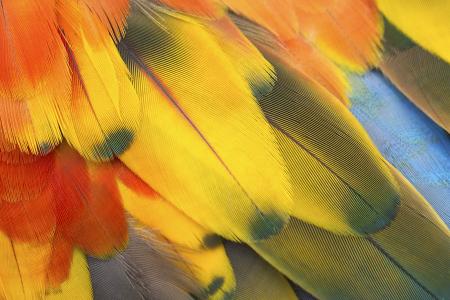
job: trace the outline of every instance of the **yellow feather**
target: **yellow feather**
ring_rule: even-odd
[[[90,275],[85,255],[81,252],[79,250],[75,250],[73,256],[69,278],[62,284],[58,290],[53,293],[48,293],[45,298],[47,300],[68,300],[76,298],[76,299],[85,300],[93,299]]]
[[[273,86],[275,74],[273,68],[258,50],[245,36],[233,22],[229,17],[222,17],[222,19],[210,21],[203,21],[211,35],[222,49],[226,55],[230,56],[230,62],[233,63],[234,67],[248,84],[254,95],[267,93]]]
[[[174,243],[193,248],[200,248],[204,247],[204,240],[210,233],[174,207],[168,202],[155,193],[154,197],[151,198],[147,196],[139,195],[119,181],[118,184],[122,198],[124,207],[130,214],[140,222],[167,237]]]
[[[253,243],[253,248],[292,280],[320,299],[334,298],[357,299],[383,299],[392,298],[394,294],[396,299],[445,299],[450,293],[449,283],[450,278],[448,250],[450,246],[450,232],[431,207],[403,176],[391,169],[400,187],[401,205],[396,217],[388,227],[366,237],[346,236],[335,234],[293,218],[280,234],[260,243]]]
[[[359,123],[340,102],[324,89],[286,64],[282,58],[273,55],[269,48],[262,46],[263,52],[277,70],[277,80],[272,91],[263,97],[258,97],[259,102],[268,119],[273,126],[290,175],[294,193],[295,203],[292,215],[302,220],[331,231],[346,234],[364,235],[381,229],[387,226],[395,215],[399,205],[398,187],[390,171],[385,165],[383,159]]]
[[[247,83],[235,69],[229,58],[199,23],[187,17],[170,16],[160,12],[161,25],[156,24],[143,14],[137,13],[129,19],[130,28],[122,46],[122,51],[129,62],[136,88],[144,106],[142,127],[133,144],[120,158],[126,165],[171,203],[204,227],[232,239],[240,238],[260,239],[277,232],[287,219],[292,203],[289,193],[289,183],[271,130],[251,93]]]
[[[139,195],[123,184],[119,181],[119,188],[123,201],[125,209],[143,225],[147,226],[160,234],[175,246],[179,255],[183,258],[185,264],[179,267],[186,269],[195,276],[203,288],[203,292],[210,297],[207,299],[223,299],[224,295],[233,291],[235,287],[235,281],[233,271],[227,257],[221,240],[190,219],[163,199],[157,194],[153,197]]]
[[[33,244],[17,242],[13,242],[0,231],[0,299],[15,300],[41,298],[45,293],[47,268],[51,253],[51,243],[39,244]]]
[[[384,75],[416,105],[439,125],[450,133],[450,64],[415,44],[403,35],[390,23],[386,23],[385,42],[385,50],[384,59],[380,67]]]
[[[92,15],[85,5],[81,4],[75,7],[70,3],[59,4],[63,20],[62,23],[74,61],[73,66],[72,103],[61,109],[61,125],[65,139],[86,158],[94,160],[109,160],[121,153],[129,146],[139,125],[140,117],[140,102],[130,81],[128,72],[118,52],[114,43],[103,24]]]
[[[450,2],[445,0],[377,0],[378,7],[387,18],[391,22],[410,38],[422,47],[439,56],[448,63],[450,63]]]
[[[188,267],[202,285],[204,287],[203,294],[212,300],[216,299],[218,300],[230,298],[234,293],[236,283],[233,271],[226,254],[223,245],[209,249],[188,249],[180,250],[179,253],[184,259],[188,265]]]

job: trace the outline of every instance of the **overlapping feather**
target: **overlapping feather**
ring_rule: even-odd
[[[119,0],[40,1],[29,0],[27,4],[3,0],[0,28],[0,247],[0,299],[93,297],[84,256],[79,250],[102,259],[125,249],[127,241],[125,210],[139,221],[133,222],[128,249],[108,262],[89,259],[95,297],[218,299],[262,297],[297,298],[284,275],[318,298],[446,298],[449,294],[449,230],[421,195],[380,155],[363,129],[340,102],[347,104],[348,80],[336,64],[361,73],[378,62],[383,25],[373,0],[317,1],[236,1]],[[415,0],[402,17],[395,13],[402,1],[376,1],[384,15],[430,53],[415,46],[407,51],[386,35],[387,51],[380,69],[416,103],[446,129],[445,85],[447,32],[436,9],[447,9],[442,3],[428,12],[420,11]],[[438,17],[433,21],[443,41],[429,41],[430,30],[413,31],[408,16],[419,16],[429,21],[432,13]],[[227,254],[220,236],[252,246],[267,262],[243,246],[227,243]],[[409,81],[397,74],[410,67],[419,74]],[[410,62],[416,59],[422,63],[419,67]],[[441,70],[435,77],[431,70]]]
[[[438,124],[448,132],[450,131],[450,63],[436,56],[419,46],[415,44],[392,25],[386,22],[385,42],[386,48],[383,63],[379,66],[384,75],[390,79],[408,98]]]
[[[144,119],[140,133],[131,146],[120,158],[125,164],[167,200],[204,227],[230,239],[247,238],[256,240],[275,233],[282,227],[292,206],[287,176],[271,130],[255,100],[249,85],[234,67],[229,57],[206,30],[194,19],[184,16],[171,14],[158,8],[143,7],[130,17],[128,34],[119,46],[130,68],[138,95],[143,100]],[[270,83],[263,79],[268,75],[255,73],[256,82],[270,87]],[[161,25],[147,15],[156,10],[163,21]],[[209,65],[209,61],[215,61],[215,65]],[[142,40],[149,41],[142,45]]]
[[[122,253],[106,261],[93,258],[89,258],[91,275],[95,299],[189,299],[193,299],[194,295],[200,295],[200,289],[190,273],[176,265],[184,263],[178,254],[176,248],[168,243],[155,232],[143,228],[130,218],[130,240],[127,249]]]

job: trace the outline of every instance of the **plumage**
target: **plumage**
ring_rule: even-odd
[[[175,266],[183,262],[177,252],[177,248],[167,242],[156,233],[140,227],[134,220],[130,218],[130,239],[127,249],[122,253],[106,261],[93,258],[89,258],[89,263],[94,291],[94,298],[99,299],[184,299],[193,299],[192,295],[199,293],[197,283],[190,273]]]
[[[20,284],[19,278],[24,277],[27,272],[31,274],[25,283],[23,289],[18,289],[15,298],[28,297],[33,294],[38,295],[48,289],[58,288],[69,276],[74,248],[77,247],[92,255],[106,256],[123,248],[126,242],[126,227],[124,213],[115,184],[113,168],[107,165],[95,165],[88,163],[78,154],[66,145],[62,145],[46,156],[34,156],[17,152],[2,153],[0,166],[2,170],[0,210],[0,228],[2,232],[2,243],[9,246],[1,247],[1,255],[6,255],[5,261],[10,262],[4,273],[0,272],[0,282],[14,274],[19,274],[14,280]],[[24,258],[11,259],[16,251],[23,251]],[[7,289],[5,297],[10,298],[11,292]],[[33,259],[24,259],[29,256]]]
[[[388,79],[383,77],[381,73],[373,71],[361,77],[353,75],[350,79],[353,89],[351,97],[353,113],[365,128],[384,157],[400,171],[417,189],[435,209],[448,226],[450,225],[450,208],[447,203],[450,196],[450,187],[447,183],[450,179],[448,154],[450,150],[450,140],[446,132],[429,119],[421,112],[404,96],[390,84]]]
[[[272,91],[258,100],[268,120],[274,129],[291,178],[295,201],[293,215],[301,219],[332,231],[348,234],[364,235],[381,229],[388,225],[395,216],[399,203],[398,187],[385,165],[381,157],[363,130],[344,106],[313,82],[295,73],[295,70],[286,68],[280,58],[272,56],[270,49],[262,48],[270,62],[275,66],[277,73],[277,81]]]
[[[0,299],[240,299],[449,299],[450,240],[448,226],[448,107],[447,4],[436,1],[332,0],[258,0],[116,0],[0,0]]]
[[[318,3],[312,10],[307,0],[301,1],[293,1],[293,7],[300,24],[299,31],[307,40],[309,40],[333,60],[349,69],[361,72],[374,65],[379,61],[379,49],[381,42],[383,24],[379,13],[373,0],[358,0],[330,1]]]
[[[347,79],[343,71],[340,69],[317,49],[309,42],[302,37],[298,37],[282,43],[278,40],[276,36],[268,31],[261,28],[256,24],[238,16],[232,16],[233,20],[245,33],[251,40],[256,41],[267,46],[274,50],[273,52],[289,61],[289,64],[303,74],[324,87],[346,105],[350,104],[347,96],[349,86]]]
[[[186,13],[204,17],[214,19],[221,16],[223,13],[223,6],[220,2],[213,0],[192,0],[187,2],[182,0],[156,0],[155,3],[162,4],[172,9]]]
[[[67,63],[67,54],[61,41],[58,26],[54,0],[45,0],[43,1],[8,1],[2,2],[2,14],[0,20],[0,62],[2,68],[0,74],[0,117],[2,126],[0,131],[1,139],[18,147],[23,152],[39,153],[43,144],[56,145],[62,140],[58,129],[57,110],[56,102],[66,103],[70,96],[70,73]],[[4,151],[5,147],[3,141],[0,145],[0,150]]]
[[[149,187],[130,171],[123,167],[118,178],[124,178],[119,185],[125,209],[140,222],[144,225],[156,231],[177,249],[177,253],[183,260],[181,267],[186,269],[197,281],[200,288],[196,296],[205,298],[220,299],[228,294],[232,294],[235,288],[235,282],[234,275],[220,237],[205,229],[181,212]],[[130,187],[135,187],[141,185],[137,193]]]
[[[292,202],[289,195],[287,181],[282,160],[278,152],[273,134],[254,98],[248,84],[237,71],[233,70],[229,58],[210,35],[192,18],[170,15],[162,11],[157,12],[163,21],[164,30],[145,14],[148,10],[138,11],[128,21],[131,28],[121,45],[122,52],[131,69],[137,91],[143,102],[144,119],[140,133],[131,146],[119,159],[166,199],[201,225],[230,239],[245,238],[257,239],[275,233],[287,219]],[[207,62],[212,60],[217,62],[213,69]],[[272,183],[263,187],[264,177]],[[217,88],[204,90],[204,86],[217,86]],[[143,39],[149,40],[148,44],[138,43]],[[227,118],[223,119],[223,113],[227,113]],[[265,168],[254,168],[264,164]]]
[[[440,59],[421,47],[415,44],[400,32],[392,25],[388,23],[385,35],[386,50],[383,63],[379,66],[383,73],[416,105],[438,124],[448,132],[450,131],[450,87],[448,83],[450,82],[450,63]]]
[[[79,299],[88,299],[92,298],[92,290],[91,275],[85,255],[79,250],[75,250],[73,253],[73,256],[70,262],[71,265],[70,272],[67,279],[60,285],[54,289],[46,292],[45,299],[54,300],[70,299],[76,297]]]
[[[434,0],[428,1],[414,0],[410,1],[400,0],[376,0],[377,6],[387,19],[403,32],[409,36],[412,40],[450,64],[450,54],[448,50],[450,46],[450,26],[448,16],[450,13],[450,3],[446,1]]]
[[[72,72],[72,99],[70,106],[62,108],[61,129],[68,142],[84,156],[92,160],[110,160],[124,151],[132,141],[134,134],[139,126],[141,107],[135,91],[131,84],[128,72],[105,26],[96,16],[92,15],[87,5],[77,4],[70,2],[60,2],[58,6],[61,27],[67,44]]]
[[[227,242],[226,247],[227,253],[230,258],[236,278],[236,300],[242,300],[254,298],[264,300],[276,299],[297,300],[297,296],[287,280],[283,275],[278,272],[249,248],[239,244]]]
[[[405,204],[401,206],[397,217],[388,228],[366,237],[357,237],[337,235],[295,219],[278,235],[262,243],[253,244],[253,248],[270,262],[318,298],[377,299],[384,298],[407,299],[434,299],[445,298],[449,292],[447,283],[450,275],[448,271],[449,257],[447,250],[449,246],[448,229],[441,223],[432,210],[411,186],[405,184],[401,195]],[[352,289],[342,289],[348,280],[352,282]],[[416,245],[420,245],[421,250],[415,249]],[[399,174],[398,180],[404,181]],[[298,247],[293,245],[303,245]]]

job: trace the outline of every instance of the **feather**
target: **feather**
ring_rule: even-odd
[[[1,176],[0,187],[0,230],[13,240],[17,241],[50,242],[56,225],[56,217],[54,212],[53,187],[48,183],[53,179],[54,159],[54,155],[42,156],[35,156],[22,153],[16,150],[8,152],[0,152],[0,172]]]
[[[264,0],[259,3],[259,5],[255,5],[251,1],[229,0],[223,0],[230,10],[241,16],[245,17],[264,27],[273,33],[282,41],[294,39],[298,36],[299,27],[301,26],[301,22],[299,21],[293,8],[292,1],[282,1]]]
[[[89,263],[95,299],[178,299],[193,299],[192,295],[198,293],[199,288],[194,280],[189,273],[178,266],[183,265],[183,260],[177,253],[174,247],[162,239],[155,233],[147,229],[138,228],[134,229],[134,224],[130,230],[130,240],[127,249],[113,258],[105,261],[93,258],[89,258]]]
[[[118,178],[126,178],[127,187],[126,185],[119,183],[119,187],[124,203],[125,209],[143,225],[161,234],[165,239],[176,247],[178,255],[182,258],[185,263],[185,268],[196,278],[201,289],[201,296],[210,297],[207,299],[221,299],[234,291],[235,285],[234,275],[220,238],[206,230],[174,207],[155,192],[151,193],[151,188],[147,186],[147,191],[143,191],[142,185],[146,183],[140,183],[140,179],[131,172],[123,167]],[[137,192],[129,188],[141,185]]]
[[[63,44],[60,39],[55,12],[55,0],[36,1],[6,1],[1,5],[2,11],[0,19],[0,133],[0,139],[17,146],[24,152],[36,154],[40,153],[43,144],[56,146],[61,140],[61,134],[58,127],[57,112],[57,102],[63,103],[68,101],[70,96],[70,78],[69,69],[66,63],[67,57]],[[0,151],[6,150],[5,143],[0,143]]]
[[[69,106],[61,107],[61,128],[69,144],[75,148],[85,157],[92,160],[101,161],[110,160],[125,151],[132,141],[140,121],[140,102],[130,81],[128,72],[117,50],[104,25],[92,15],[87,6],[82,3],[58,2],[59,23],[64,32],[73,73],[72,78],[72,101]]]
[[[34,156],[14,151],[1,153],[0,167],[2,172],[0,192],[0,229],[4,237],[2,249],[8,264],[4,273],[0,272],[0,282],[10,275],[12,281],[5,284],[9,290],[4,293],[18,293],[17,297],[27,297],[32,294],[39,298],[48,289],[59,289],[61,283],[69,278],[74,246],[94,255],[105,256],[122,248],[126,242],[126,229],[124,213],[114,179],[114,169],[107,165],[98,165],[88,164],[75,152],[66,145],[62,145],[52,152],[44,156]],[[20,287],[20,280],[23,276],[29,281],[22,290]],[[20,256],[14,255],[15,250],[23,252]],[[26,255],[33,256],[33,260],[27,260]],[[21,275],[24,271],[28,275]]]
[[[450,64],[440,58],[433,55],[426,50],[416,45],[391,25],[388,23],[385,38],[385,46],[387,50],[380,68],[385,75],[416,105],[438,124],[448,132],[450,132],[450,84]]]
[[[117,41],[123,33],[128,4],[127,0],[119,0],[112,6],[105,8],[106,1],[94,1],[90,0],[74,2],[46,0],[41,2],[33,1],[26,7],[21,4],[8,4],[2,5],[4,13],[0,28],[2,60],[2,74],[0,80],[0,110],[1,120],[0,131],[1,139],[0,150],[6,150],[5,142],[17,146],[21,151],[36,154],[44,154],[60,143],[64,134],[68,142],[87,158],[99,160],[107,160],[124,151],[131,141],[139,122],[139,101],[129,80],[126,68],[118,53],[111,35]]]
[[[178,11],[203,17],[207,17],[209,19],[214,19],[219,17],[223,14],[223,10],[222,5],[220,5],[219,1],[211,0],[192,0],[188,1],[180,0],[151,0],[158,4],[162,4],[175,10]]]
[[[58,221],[58,229],[67,239],[90,255],[103,256],[111,255],[125,246],[127,237],[125,216],[118,188],[115,182],[115,170],[113,166],[106,164],[101,165],[87,162],[79,155],[64,144],[57,153],[57,175],[61,181],[56,187],[59,192],[56,205],[56,210]]]
[[[349,102],[347,95],[350,87],[345,74],[334,64],[312,45],[307,41],[301,37],[281,43],[276,36],[256,24],[238,16],[231,15],[232,19],[236,24],[250,39],[273,49],[273,52],[285,60],[289,61],[289,64],[304,75],[315,81],[326,89],[347,106]]]
[[[255,46],[250,42],[229,17],[225,16],[219,19],[210,21],[203,21],[211,35],[217,42],[217,43],[229,57],[235,68],[247,83],[252,91],[253,95],[257,96],[266,93],[272,88],[274,81],[274,71],[271,65],[265,59]]]
[[[154,18],[159,18],[161,24],[155,23],[148,8],[141,7],[128,19],[129,29],[127,35],[119,46],[130,68],[138,94],[143,103],[144,119],[140,133],[131,146],[120,158],[127,166],[172,204],[207,229],[232,239],[239,237],[260,239],[278,231],[288,217],[288,212],[292,203],[288,192],[289,188],[282,160],[279,154],[272,131],[255,101],[247,83],[238,72],[234,70],[229,58],[204,29],[193,19],[183,16],[169,15],[159,8]]]
[[[446,133],[423,114],[415,107],[378,72],[370,72],[361,77],[355,75],[349,76],[353,88],[351,97],[352,103],[352,112],[363,125],[379,149],[384,155],[386,159],[402,172],[435,209],[446,223],[450,226],[450,208],[448,204],[450,197],[450,172],[450,161],[448,160],[450,148],[450,141]]]
[[[373,0],[353,0],[320,2],[311,6],[309,1],[300,0],[294,1],[280,1],[266,0],[255,6],[251,1],[229,0],[223,0],[233,11],[261,25],[272,32],[284,43],[290,43],[300,38],[305,39],[335,61],[350,69],[362,72],[372,65],[376,64],[379,58],[378,50],[382,34],[382,23]]]
[[[300,34],[315,45],[325,54],[339,64],[351,70],[362,72],[378,63],[380,56],[379,51],[383,30],[383,24],[374,1],[375,0],[346,0],[321,2],[314,5],[312,10],[310,7],[310,0],[301,0],[292,2],[300,24],[299,29]]]
[[[86,5],[92,12],[92,14],[97,16],[105,27],[107,28],[111,36],[113,37],[117,43],[123,35],[125,31],[126,22],[126,18],[129,12],[130,4],[130,0],[117,0],[113,1],[107,0],[82,0]]]
[[[448,297],[450,291],[448,285],[450,274],[448,268],[450,257],[447,250],[449,246],[449,231],[422,197],[397,172],[395,175],[401,186],[402,205],[396,217],[388,228],[366,237],[356,237],[337,235],[293,218],[280,234],[262,242],[253,244],[252,247],[272,264],[319,299],[335,298],[356,299],[384,299],[388,298],[405,299],[440,299]]]
[[[73,252],[73,257],[71,260],[71,266],[70,273],[67,280],[59,287],[55,290],[47,291],[45,298],[47,300],[55,300],[72,299],[75,297],[79,299],[87,300],[93,298],[93,292],[91,284],[91,279],[86,258],[84,254],[83,255],[81,251],[77,250]]]
[[[51,0],[19,2],[0,0],[0,225],[0,299],[88,298],[173,299],[331,298],[360,299],[440,299],[449,297],[450,233],[446,224],[416,189],[377,151],[369,136],[347,109],[349,86],[347,75],[337,65],[361,73],[378,63],[383,25],[374,0],[260,1],[212,0],[85,0],[71,1]],[[444,51],[449,31],[445,25],[446,3],[422,12],[418,0],[413,0],[402,15],[398,14],[402,0],[376,0],[387,19],[411,38],[392,39],[390,26],[386,32],[386,53],[380,69],[415,103],[446,128],[445,76],[449,60]],[[370,80],[349,74],[357,98],[373,100],[377,97]],[[404,170],[437,208],[442,201],[423,182]],[[414,80],[398,76],[417,60]],[[411,24],[423,22],[435,25],[437,30],[422,27],[415,31]],[[224,239],[247,244],[252,250]],[[445,197],[445,181],[439,195]],[[430,174],[440,173],[437,167]]]
[[[297,297],[287,280],[275,269],[261,258],[249,248],[241,244],[226,242],[226,247],[227,253],[230,258],[236,278],[236,289],[235,293],[236,297],[233,299],[240,300],[254,299],[265,300],[277,299],[290,300],[297,300]]]
[[[305,221],[335,232],[362,235],[379,230],[388,225],[398,209],[399,201],[397,186],[383,160],[363,129],[345,108],[333,97],[319,86],[287,65],[283,58],[272,54],[270,48],[255,42],[277,70],[277,81],[272,91],[258,100],[267,118],[274,128],[283,155],[290,173],[294,190],[295,206],[292,214]]]
[[[233,271],[223,246],[221,243],[217,243],[217,245],[213,247],[197,249],[181,249],[179,253],[188,264],[188,268],[194,275],[201,284],[202,289],[199,297],[213,300],[226,299],[232,298],[235,293],[235,279]]]
[[[169,202],[163,198],[138,177],[125,167],[123,165],[119,173],[119,189],[124,206],[127,211],[131,215],[144,225],[155,230],[160,234],[175,243],[187,247],[196,249],[209,248],[205,243],[209,238],[211,233],[185,215],[181,212]],[[216,237],[216,241],[220,244],[220,238]],[[215,246],[214,242],[211,246]]]
[[[51,254],[51,246],[49,242],[46,243],[32,244],[21,242],[16,242],[12,240],[0,230],[0,258],[2,262],[0,269],[0,298],[5,299],[24,299],[37,298],[45,293],[46,279],[46,273],[48,261]]]
[[[425,1],[421,0],[376,0],[379,9],[389,21],[420,46],[438,56],[443,60],[450,64],[450,53],[448,50],[450,47],[450,26],[448,17],[450,14],[450,4],[448,1],[434,0]]]
[[[48,276],[51,269],[49,262],[55,251],[61,250],[58,248],[54,248],[52,243],[31,243],[17,242],[7,238],[4,234],[0,232],[0,258],[2,262],[0,269],[0,299],[71,299],[77,296],[81,299],[92,299],[92,292],[89,274],[85,257],[80,251],[75,251],[72,259],[72,251],[70,252],[69,263],[71,270],[64,283],[57,286],[58,287],[49,285]],[[55,267],[61,269],[60,265]]]
[[[445,298],[449,293],[447,284],[450,274],[447,269],[450,259],[447,250],[450,242],[448,229],[428,204],[405,179],[383,160],[365,134],[348,131],[351,126],[356,129],[360,126],[349,116],[342,106],[334,105],[332,101],[325,101],[320,105],[314,105],[316,97],[325,95],[317,89],[306,89],[310,84],[300,76],[294,76],[295,72],[273,57],[268,50],[264,49],[265,55],[274,66],[277,73],[277,81],[271,93],[258,99],[268,119],[271,123],[298,138],[307,134],[307,129],[312,128],[315,134],[304,140],[305,147],[312,147],[317,140],[317,147],[333,140],[333,147],[323,147],[319,154],[333,153],[340,144],[335,141],[348,142],[350,137],[354,137],[354,142],[364,138],[365,142],[356,142],[351,150],[342,150],[338,153],[350,154],[362,144],[364,151],[353,158],[351,170],[345,173],[339,168],[340,172],[354,175],[361,171],[355,167],[362,166],[366,172],[371,160],[375,169],[366,175],[361,175],[349,182],[363,183],[362,178],[374,180],[376,175],[381,177],[369,185],[365,193],[376,186],[375,190],[367,194],[377,198],[370,203],[382,204],[378,197],[383,197],[387,212],[385,216],[375,215],[373,221],[385,219],[379,225],[388,221],[388,226],[380,226],[362,236],[354,236],[337,234],[308,223],[312,223],[333,231],[340,232],[331,226],[339,224],[339,218],[333,219],[333,223],[322,224],[302,216],[304,221],[293,218],[280,233],[260,242],[250,244],[255,250],[279,270],[314,296],[320,298],[373,299],[392,298],[391,291],[395,291],[395,297],[401,299],[415,298],[426,299]],[[298,174],[303,171],[307,174],[320,174],[316,171],[306,173],[304,160],[298,158],[298,143],[283,151],[290,140],[287,135],[280,135],[280,145],[283,153],[290,154],[302,164],[290,169]],[[320,123],[337,126],[326,132],[339,132],[339,140],[335,140],[329,135],[319,140],[317,130]],[[336,199],[336,182],[329,197],[323,196],[311,205],[323,204],[324,199]],[[322,184],[310,192],[310,197],[326,191],[326,184]],[[312,175],[304,176],[298,187],[306,188],[308,180],[312,182]],[[348,196],[341,198],[340,205],[355,198]],[[333,119],[338,113],[340,122],[346,122],[345,128]],[[313,127],[308,127],[311,115],[314,115]],[[326,209],[321,208],[315,215],[323,215]],[[330,106],[332,114],[326,114],[326,105]],[[302,95],[302,102],[295,101],[297,95]],[[356,162],[362,155],[366,157],[363,162]],[[420,250],[416,250],[417,245],[425,245]],[[353,190],[366,189],[361,185]],[[336,209],[327,209],[336,215]],[[287,156],[288,168],[292,167]],[[356,216],[356,210],[348,215]],[[333,155],[322,159],[332,159]],[[342,156],[339,162],[346,161]],[[290,92],[292,97],[286,97]],[[336,269],[340,275],[336,276]],[[362,220],[367,221],[366,216]]]

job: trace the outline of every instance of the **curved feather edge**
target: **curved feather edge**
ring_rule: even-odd
[[[450,294],[448,283],[450,276],[449,268],[450,256],[447,250],[450,245],[449,230],[429,205],[401,174],[392,169],[394,175],[400,184],[402,204],[396,217],[387,228],[364,238],[337,235],[293,218],[288,226],[277,236],[263,242],[250,244],[256,251],[290,278],[316,297],[323,299],[331,298],[364,299],[394,298],[399,299],[446,299]]]
[[[274,130],[289,172],[294,190],[295,202],[293,216],[332,231],[347,234],[364,235],[384,228],[394,218],[400,202],[397,184],[389,170],[383,163],[383,159],[360,124],[338,100],[314,82],[290,66],[289,62],[256,39],[254,42],[273,65],[277,73],[277,79],[274,87],[270,93],[258,98],[259,103]]]
[[[174,14],[157,7],[147,6],[137,8],[129,18],[127,34],[119,45],[122,55],[127,63],[133,77],[133,83],[143,104],[144,115],[142,127],[129,149],[119,157],[123,163],[172,204],[205,228],[230,239],[247,238],[254,240],[262,239],[279,231],[288,218],[292,205],[288,177],[272,131],[256,102],[248,83],[235,68],[229,57],[205,28],[194,19],[183,15]]]
[[[446,223],[450,226],[450,207],[447,202],[450,197],[450,162],[449,158],[450,140],[446,132],[425,115],[384,77],[382,73],[373,71],[362,76],[348,75],[353,87],[351,97],[353,105],[351,110],[365,128],[384,157],[398,169],[417,189],[432,206]]]
[[[155,192],[130,171],[125,168],[121,168],[119,186],[125,209],[143,225],[158,233],[174,246],[183,263],[178,265],[196,279],[199,289],[198,298],[221,299],[233,296],[235,288],[235,281],[233,271],[220,238],[211,232],[206,230],[181,212]]]
[[[439,125],[450,133],[450,64],[419,46],[415,44],[394,27],[393,25],[386,22],[386,31],[384,40],[386,51],[383,61],[379,66],[384,75],[418,107]]]
[[[91,275],[93,290],[95,299],[172,299],[183,300],[194,299],[193,295],[198,294],[199,288],[194,278],[178,266],[182,261],[175,248],[149,229],[142,228],[130,219],[129,240],[128,246],[123,252],[108,260],[101,260],[93,258],[88,258]]]
[[[380,10],[387,19],[410,38],[425,49],[438,56],[449,64],[450,62],[450,34],[450,22],[448,17],[450,14],[450,2],[438,0],[376,0],[377,5]]]
[[[245,245],[230,242],[226,242],[225,247],[233,268],[236,279],[236,283],[235,300],[246,300],[250,299],[269,300],[274,299],[293,300],[302,299],[297,297],[287,279],[280,273],[260,257],[252,250]]]

